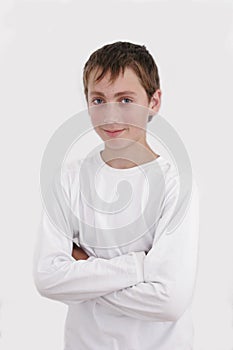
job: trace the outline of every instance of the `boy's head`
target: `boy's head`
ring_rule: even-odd
[[[143,46],[127,42],[117,42],[106,45],[92,53],[84,67],[83,76],[84,90],[88,106],[89,107],[101,105],[105,108],[98,114],[96,109],[91,111],[96,114],[92,119],[93,125],[104,125],[104,127],[96,127],[95,129],[101,138],[105,140],[110,136],[113,136],[111,132],[105,133],[106,129],[115,131],[123,128],[125,131],[123,137],[145,144],[145,130],[147,122],[151,120],[153,116],[160,108],[161,98],[160,81],[157,67],[153,58],[144,45]],[[106,108],[110,102],[120,102],[119,106],[127,106],[131,103],[130,107],[132,112],[134,108],[134,113],[128,113],[119,114],[114,121],[115,125],[112,124],[112,118]],[[139,107],[141,106],[146,107],[143,112]],[[150,111],[146,116],[145,110]],[[135,119],[135,115],[141,116]],[[118,123],[122,123],[120,128]],[[139,104],[138,110],[135,109]],[[103,114],[107,115],[106,119]],[[126,123],[131,126],[128,127]],[[114,136],[117,136],[116,132]]]
[[[91,73],[95,72],[95,81],[99,82],[108,72],[110,76],[110,82],[114,82],[121,72],[123,74],[126,68],[130,68],[135,73],[139,80],[147,95],[148,102],[150,102],[155,92],[160,89],[160,80],[157,66],[153,58],[144,45],[139,45],[127,42],[117,42],[106,45],[92,53],[84,67],[83,76],[84,91],[86,99],[89,105],[88,91],[89,93],[89,85]]]

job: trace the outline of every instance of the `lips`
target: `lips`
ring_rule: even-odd
[[[121,134],[125,129],[111,130],[109,130],[103,129],[105,133],[109,136],[115,137]]]
[[[125,129],[113,130],[108,130],[104,129],[104,131],[111,132],[116,132],[123,131]]]

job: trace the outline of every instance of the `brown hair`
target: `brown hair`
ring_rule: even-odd
[[[121,71],[124,73],[125,68],[128,67],[134,71],[138,77],[147,94],[149,102],[156,89],[160,88],[160,81],[157,66],[153,58],[144,45],[139,45],[127,42],[119,42],[121,41],[106,45],[92,53],[84,67],[83,75],[84,92],[87,100],[88,90],[88,82],[90,74],[95,68],[100,69],[100,74],[96,77],[96,81],[100,81],[109,70],[111,72],[110,80],[113,82],[117,77]]]

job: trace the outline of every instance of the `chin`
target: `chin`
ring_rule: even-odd
[[[130,140],[122,139],[118,138],[120,139],[112,139],[104,140],[105,144],[106,147],[113,150],[121,149],[129,147],[134,141]]]

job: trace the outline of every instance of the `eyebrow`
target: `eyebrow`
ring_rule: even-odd
[[[136,95],[136,93],[132,91],[120,91],[122,92],[117,92],[114,96],[114,97],[118,97],[124,95]],[[99,96],[105,97],[104,93],[97,91],[93,91],[89,94],[92,96],[96,95]]]

